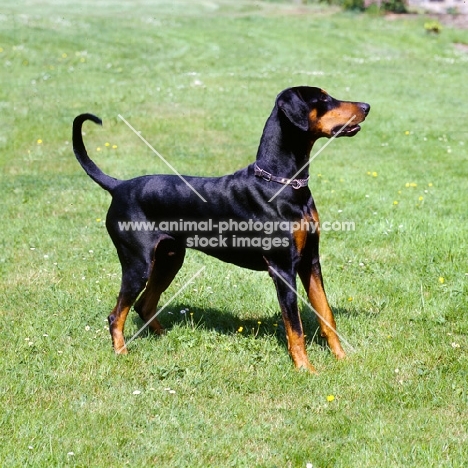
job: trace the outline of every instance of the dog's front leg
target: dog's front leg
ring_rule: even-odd
[[[282,269],[274,264],[269,264],[269,272],[274,282],[276,289],[281,310],[286,333],[289,353],[297,369],[305,369],[316,374],[315,368],[311,365],[307,356],[304,333],[298,307],[296,288],[296,275],[293,271]]]
[[[329,347],[338,359],[342,359],[346,356],[340,342],[338,334],[336,330],[336,325],[333,313],[328,303],[324,288],[319,258],[317,253],[311,260],[303,259],[299,267],[298,272],[312,306],[317,316],[322,337],[326,339]]]

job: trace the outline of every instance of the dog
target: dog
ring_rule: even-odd
[[[124,325],[131,305],[151,330],[159,334],[164,331],[154,315],[161,295],[168,287],[183,264],[186,247],[195,248],[228,263],[253,270],[268,271],[275,285],[286,333],[288,350],[296,368],[316,372],[307,355],[304,333],[297,302],[296,275],[300,278],[312,306],[317,315],[321,334],[336,357],[340,359],[345,357],[336,328],[336,324],[325,294],[319,256],[319,219],[314,200],[308,187],[308,166],[311,149],[317,138],[355,136],[370,110],[368,103],[336,100],[321,88],[302,86],[285,89],[277,96],[274,107],[264,127],[255,162],[232,174],[214,178],[172,175],[141,176],[128,180],[118,180],[102,172],[88,156],[82,137],[82,124],[88,120],[101,125],[103,121],[91,114],[78,115],[73,121],[73,148],[77,159],[90,178],[111,194],[112,200],[106,217],[106,228],[116,248],[122,269],[121,286],[116,305],[108,317],[109,327],[115,353],[127,354],[124,336]],[[129,222],[151,222],[160,228],[142,229],[127,229]],[[223,227],[223,235],[207,237],[207,225]],[[177,228],[186,221],[194,229],[189,232]],[[269,226],[260,232],[262,226]]]

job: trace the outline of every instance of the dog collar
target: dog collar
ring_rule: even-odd
[[[256,177],[260,177],[267,181],[271,181],[279,183],[285,185],[290,185],[294,189],[298,189],[308,185],[309,177],[305,179],[289,179],[275,176],[268,172],[262,169],[255,163],[254,168],[254,172]]]

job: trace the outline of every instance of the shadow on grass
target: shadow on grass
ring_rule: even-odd
[[[274,337],[281,345],[287,349],[287,344],[283,322],[280,313],[272,317],[262,317],[247,319],[242,319],[228,311],[212,308],[188,308],[185,304],[176,303],[171,306],[171,310],[165,310],[157,317],[162,326],[169,332],[175,325],[212,330],[220,334],[229,335],[237,334],[242,326],[242,334],[258,337]],[[300,309],[300,311],[307,344],[314,343],[326,348],[327,344],[320,334],[318,319],[311,309],[305,306]],[[130,318],[139,330],[144,324],[134,310]],[[351,312],[343,308],[332,309],[336,318],[342,315],[349,316]],[[147,328],[136,339],[147,337],[153,333]]]

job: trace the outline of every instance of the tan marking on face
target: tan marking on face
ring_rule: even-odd
[[[356,125],[364,121],[365,117],[364,111],[357,103],[349,102],[344,102],[340,104],[340,106],[335,108],[318,118],[317,117],[317,110],[313,109],[309,114],[309,124],[311,130],[322,135],[331,136],[332,130],[338,127],[344,126],[349,121],[349,125]]]
[[[312,109],[309,114],[309,121],[311,124],[317,120],[317,111],[316,109]]]

